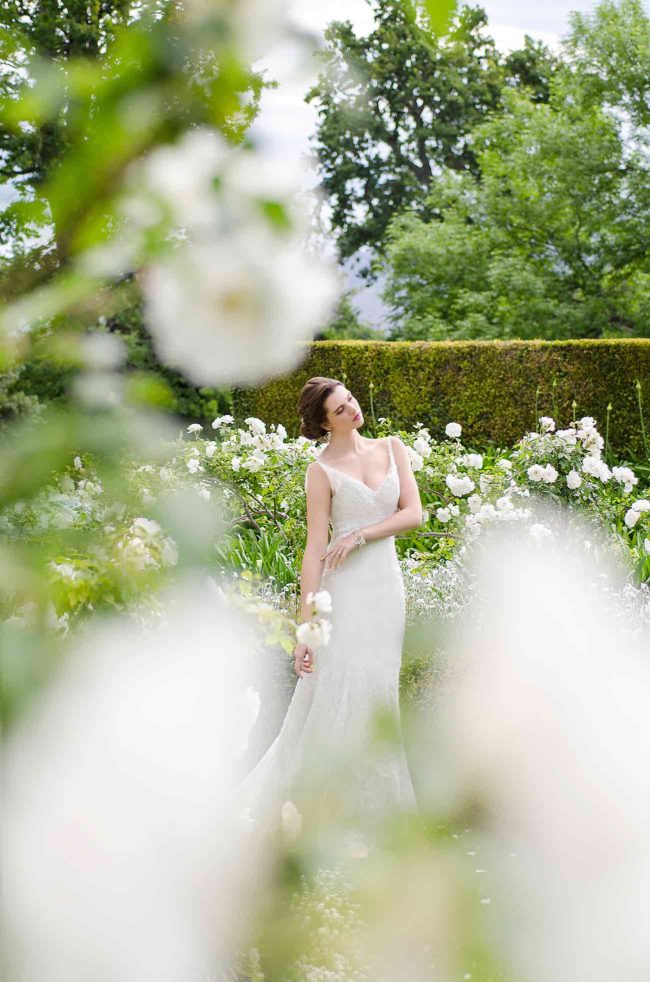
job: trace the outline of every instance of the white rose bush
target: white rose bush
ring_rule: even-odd
[[[19,501],[0,513],[0,528],[15,539],[51,538],[53,556],[46,569],[51,591],[46,601],[67,624],[89,606],[97,608],[108,591],[115,607],[126,608],[150,588],[151,582],[178,564],[180,546],[158,518],[145,514],[181,492],[219,510],[220,523],[211,561],[224,579],[246,593],[281,612],[284,627],[276,638],[288,650],[291,619],[295,620],[299,599],[296,592],[305,531],[304,471],[323,448],[304,438],[288,439],[286,427],[249,416],[240,427],[228,413],[205,423],[192,423],[170,443],[167,458],[156,465],[133,461],[127,469],[122,500],[109,497],[94,474],[90,459],[77,456],[55,483],[30,502]],[[416,579],[460,560],[482,531],[496,523],[527,521],[534,543],[546,534],[531,511],[533,501],[553,502],[586,515],[596,528],[607,529],[617,550],[625,552],[636,583],[644,583],[650,576],[650,498],[638,494],[639,480],[630,467],[609,467],[602,457],[602,440],[593,419],[586,417],[566,429],[555,429],[547,416],[537,432],[527,433],[510,452],[467,452],[456,434],[436,443],[427,429],[417,424],[411,434],[402,433],[425,508],[425,523],[399,541],[407,589],[422,593]],[[58,533],[69,528],[101,532],[101,541],[87,554],[58,555]],[[5,617],[20,616],[18,607],[7,607]],[[430,590],[431,610],[437,610],[434,591]],[[326,644],[327,631],[319,633],[318,644]]]

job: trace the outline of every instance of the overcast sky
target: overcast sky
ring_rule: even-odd
[[[315,131],[316,121],[315,109],[304,102],[304,95],[312,80],[309,65],[304,72],[297,63],[291,49],[287,48],[278,50],[259,67],[265,67],[269,76],[280,82],[280,89],[264,93],[260,117],[254,128],[257,139],[264,142],[269,150],[279,157],[309,152],[309,139]],[[561,38],[569,29],[568,15],[571,10],[591,12],[598,0],[487,0],[480,4],[487,12],[490,33],[499,48],[509,50],[519,47],[527,34],[557,50]],[[351,20],[358,34],[369,32],[372,26],[371,10],[365,0],[293,0],[293,15],[298,24],[311,31],[321,33],[332,20]],[[363,316],[377,326],[382,323],[384,312],[376,288],[359,293],[356,304]],[[351,275],[351,285],[359,285]],[[315,184],[315,175],[309,183]]]

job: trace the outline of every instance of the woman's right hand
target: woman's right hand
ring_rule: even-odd
[[[294,670],[299,678],[303,672],[310,673],[313,671],[313,649],[302,642],[298,642],[295,647],[294,652]]]

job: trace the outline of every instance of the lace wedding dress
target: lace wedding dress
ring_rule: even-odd
[[[416,800],[399,733],[398,687],[405,619],[404,586],[393,535],[365,543],[348,554],[341,568],[323,570],[319,588],[330,592],[333,612],[326,615],[332,626],[328,644],[314,652],[314,671],[299,678],[281,729],[276,739],[238,788],[239,799],[254,820],[266,813],[278,815],[283,802],[292,797],[300,780],[310,775],[314,786],[336,795],[342,791],[343,778],[340,763],[347,760],[342,798],[346,812],[358,816],[380,816],[388,809],[417,810]],[[386,442],[389,466],[382,483],[375,489],[318,459],[329,478],[332,491],[330,522],[332,526],[331,543],[361,527],[377,523],[397,511],[400,490],[399,477],[390,436]],[[368,739],[378,710],[383,710],[393,722],[394,739],[381,741],[379,749]]]

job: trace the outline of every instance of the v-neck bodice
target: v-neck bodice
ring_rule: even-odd
[[[324,469],[328,476],[332,492],[330,511],[330,518],[332,526],[332,542],[354,530],[367,525],[374,524],[395,513],[398,508],[400,489],[399,473],[394,457],[391,437],[388,438],[389,464],[388,471],[380,485],[374,489],[364,482],[317,459],[317,463]],[[305,489],[308,482],[305,478]]]
[[[377,493],[381,488],[390,475],[395,464],[390,436],[388,442],[389,466],[386,474],[379,486],[375,489],[371,488],[367,483],[329,465],[320,459],[316,459],[318,464],[327,470],[332,471],[350,480],[355,481],[373,493]]]

